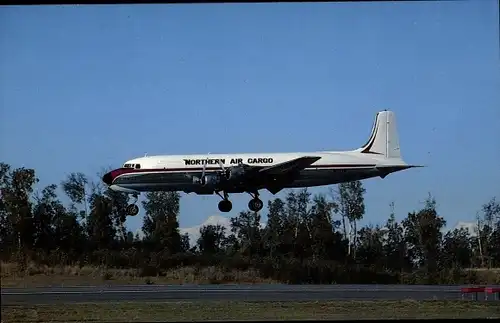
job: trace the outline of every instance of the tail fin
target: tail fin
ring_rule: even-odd
[[[380,155],[392,159],[401,159],[401,155],[398,134],[396,126],[395,112],[385,110],[377,113],[370,137],[367,143],[355,151],[360,153]]]

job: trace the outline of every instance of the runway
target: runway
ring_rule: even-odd
[[[168,301],[172,302],[183,301],[215,301],[219,300],[234,301],[314,301],[337,300],[402,300],[406,299],[423,300],[461,300],[460,286],[402,285],[121,285],[119,286],[91,286],[69,287],[23,288],[1,288],[1,295],[2,305],[30,304],[50,304],[73,303],[141,301],[151,302]],[[484,296],[479,296],[480,301]]]

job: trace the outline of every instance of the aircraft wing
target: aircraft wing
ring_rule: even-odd
[[[271,175],[284,175],[288,173],[299,171],[309,166],[321,158],[316,156],[306,156],[298,158],[292,160],[277,164],[272,166],[261,168],[257,173],[257,174],[266,176]]]
[[[228,189],[231,190],[239,190],[243,192],[257,188],[265,188],[274,194],[278,192],[290,181],[292,181],[296,174],[320,159],[322,157],[314,156],[304,156],[277,164],[270,166],[254,166],[245,164],[241,164],[230,168],[229,177],[226,182],[221,183],[222,185],[217,189],[222,190]]]

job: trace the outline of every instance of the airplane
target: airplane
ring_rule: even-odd
[[[284,153],[260,153],[185,155],[161,155],[141,157],[126,161],[121,168],[110,171],[103,176],[102,180],[111,190],[125,192],[135,199],[127,208],[127,215],[134,216],[140,212],[136,204],[140,193],[150,191],[176,191],[201,195],[211,195],[216,194],[221,197],[218,207],[221,212],[229,212],[233,208],[228,194],[248,192],[252,198],[247,206],[251,211],[258,212],[263,208],[263,203],[259,198],[259,190],[266,189],[274,195],[286,188],[297,188],[321,186],[366,179],[376,177],[384,178],[389,174],[411,168],[424,166],[410,165],[404,162],[401,155],[395,115],[393,111],[384,110],[377,113],[369,139],[363,147],[350,151],[328,151]]]

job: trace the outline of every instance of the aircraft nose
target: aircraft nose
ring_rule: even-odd
[[[112,176],[111,172],[106,173],[102,178],[102,181],[108,185],[111,185],[112,183]]]

